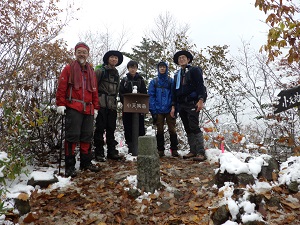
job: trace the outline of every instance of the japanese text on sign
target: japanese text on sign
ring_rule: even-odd
[[[274,113],[278,113],[294,107],[300,105],[300,86],[298,86],[293,88],[281,91],[278,95],[279,98],[280,96],[279,102],[276,106],[275,104],[275,109]]]
[[[134,102],[130,103],[127,103],[127,108],[136,109],[136,110],[141,109],[146,109],[147,108],[146,104],[142,103]]]

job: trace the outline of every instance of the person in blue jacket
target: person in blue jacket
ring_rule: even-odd
[[[168,127],[168,131],[170,135],[170,140],[171,144],[170,149],[173,157],[178,157],[178,140],[176,130],[176,120],[175,115],[171,116],[170,114],[172,106],[172,87],[174,80],[168,76],[168,67],[167,63],[163,62],[159,62],[157,66],[158,72],[157,77],[151,80],[149,84],[148,90],[149,98],[149,110],[152,116],[153,123],[157,128],[157,132],[156,136],[158,153],[160,157],[164,156],[165,145],[164,134],[164,126],[166,121]]]

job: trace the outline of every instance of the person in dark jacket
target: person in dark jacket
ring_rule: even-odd
[[[174,84],[172,88],[173,97],[172,100],[172,106],[171,115],[175,115],[175,107],[178,107],[178,111],[184,126],[185,131],[187,134],[188,139],[188,143],[190,147],[189,153],[182,158],[186,159],[193,158],[193,160],[198,161],[202,161],[206,160],[205,152],[204,147],[204,143],[203,134],[199,126],[199,112],[203,109],[206,96],[202,70],[200,67],[191,66],[190,63],[192,62],[193,58],[192,54],[187,51],[183,50],[176,53],[175,54],[172,61],[181,67],[177,72],[174,77]]]
[[[62,115],[66,115],[65,132],[65,176],[75,177],[77,175],[75,167],[76,162],[75,155],[75,150],[77,143],[79,143],[80,151],[80,170],[90,170],[97,173],[100,169],[91,163],[92,160],[91,145],[93,134],[93,127],[94,115],[96,118],[99,108],[96,77],[93,69],[87,61],[86,61],[89,55],[89,49],[88,45],[82,42],[78,42],[75,47],[75,54],[76,60],[66,66],[63,70],[59,78],[57,91],[56,94],[56,98],[57,112]]]
[[[114,133],[116,128],[117,110],[117,98],[120,80],[119,74],[116,68],[118,66],[123,62],[123,56],[121,52],[112,50],[105,53],[103,60],[104,64],[100,67],[96,67],[96,74],[98,86],[98,93],[99,97],[100,109],[98,115],[96,119],[96,127],[94,135],[95,157],[96,160],[102,162],[106,161],[104,150],[104,133],[106,133],[107,155],[107,159],[117,160],[121,160],[123,157],[119,155],[119,153],[115,146],[119,143],[115,139]]]
[[[153,123],[157,128],[157,132],[156,136],[158,153],[160,157],[164,156],[165,145],[164,134],[164,126],[166,121],[168,128],[170,139],[171,144],[170,148],[172,156],[177,157],[179,156],[178,151],[178,142],[176,130],[176,119],[174,115],[173,118],[170,114],[172,106],[172,92],[171,88],[174,82],[174,79],[168,76],[168,65],[164,62],[159,62],[157,66],[158,73],[157,77],[151,80],[149,84],[148,90],[149,98],[149,110],[152,115]]]
[[[144,79],[143,78],[137,71],[138,67],[138,63],[132,60],[128,62],[127,67],[128,71],[129,71],[126,75],[121,81],[119,91],[120,100],[123,105],[124,103],[124,94],[128,93],[132,93],[135,85],[137,89],[137,93],[146,94],[147,94],[147,90]],[[127,152],[132,153],[133,148],[132,127],[132,119],[133,113],[123,112],[122,117],[124,129],[125,140],[129,150],[130,151]],[[140,112],[139,117],[139,136],[143,136],[145,135],[144,114]]]

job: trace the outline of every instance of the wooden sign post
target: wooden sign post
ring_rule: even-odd
[[[286,110],[300,105],[300,86],[298,86],[293,88],[281,91],[277,96],[280,97],[278,105],[273,106],[277,109],[274,112],[274,114],[281,112]]]
[[[137,157],[138,153],[138,147],[139,127],[139,113],[149,113],[149,95],[147,94],[133,93],[126,93],[128,94],[124,94],[124,100],[123,111],[126,112],[133,113],[132,120],[132,136],[133,146],[132,155]]]

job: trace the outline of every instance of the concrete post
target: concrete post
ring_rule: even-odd
[[[139,152],[137,158],[137,187],[145,192],[149,192],[154,193],[156,189],[160,188],[161,185],[160,180],[160,165],[159,156],[157,150],[156,138],[153,136],[141,136],[138,140],[138,146]]]

